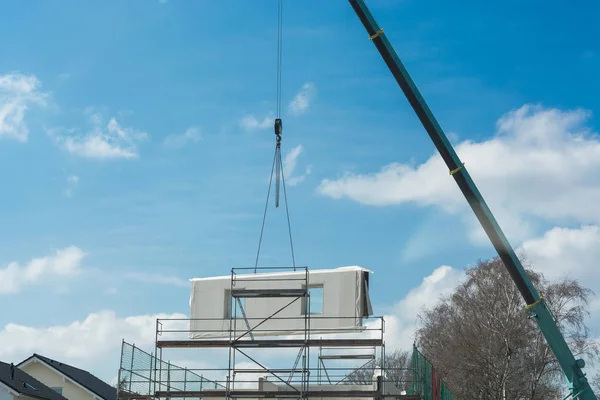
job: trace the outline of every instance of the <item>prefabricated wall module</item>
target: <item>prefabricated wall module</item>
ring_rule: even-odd
[[[331,333],[360,332],[363,327],[363,319],[373,314],[369,294],[369,270],[354,266],[325,270],[238,274],[226,276],[191,279],[192,285],[190,300],[190,339],[211,338],[229,338],[231,331],[235,330],[234,337],[253,327],[252,336],[283,336],[304,334],[307,329],[306,323],[308,319],[311,336],[317,333]]]

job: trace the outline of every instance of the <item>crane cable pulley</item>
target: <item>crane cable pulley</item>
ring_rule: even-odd
[[[279,206],[280,182],[283,175],[283,169],[281,157],[281,147],[282,121],[280,118],[276,118],[274,125],[274,132],[276,136],[276,152],[275,156],[276,168],[276,180],[275,203],[275,207],[278,208]]]
[[[283,126],[282,128],[281,109],[281,73],[282,69],[281,65],[282,43],[282,0],[278,0],[278,36],[277,59],[277,102],[276,100],[277,114],[274,123],[274,132],[276,136],[276,142],[275,151],[265,206],[257,253],[254,271],[256,274],[264,230],[273,176],[275,171],[275,207],[279,208],[280,190],[282,186],[284,196],[291,253],[293,269],[296,270],[294,251],[292,237],[290,220],[282,159],[281,154],[281,145]]]

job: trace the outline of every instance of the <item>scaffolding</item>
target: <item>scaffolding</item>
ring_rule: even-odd
[[[278,274],[269,268],[267,273],[243,274],[244,268],[232,268],[227,297],[227,318],[157,319],[156,324],[154,353],[147,353],[124,342],[119,373],[119,400],[182,399],[192,398],[210,400],[219,400],[224,398],[259,399],[267,397],[305,399],[318,397],[322,399],[347,398],[361,400],[389,398],[423,400],[451,400],[451,396],[437,397],[433,382],[439,382],[430,365],[415,348],[411,370],[401,374],[411,381],[398,382],[399,373],[392,373],[386,365],[384,336],[385,322],[383,317],[361,316],[358,328],[356,315],[335,315],[336,322],[328,323],[331,313],[326,316],[312,312],[310,274],[307,267],[294,267],[294,274]],[[274,312],[263,316],[248,315],[244,299],[269,302]],[[164,361],[169,356],[187,363],[203,364],[195,368],[183,368]],[[195,331],[199,327],[210,330],[214,327],[217,332]],[[352,322],[339,324],[345,318],[351,318]],[[195,351],[204,352],[201,356],[190,355]],[[282,303],[274,306],[275,298]],[[284,271],[292,268],[276,268]]]
[[[230,397],[231,393],[235,393],[235,378],[238,373],[244,373],[236,367],[236,357],[238,353],[255,363],[258,368],[246,368],[244,372],[252,374],[267,372],[281,382],[285,383],[288,387],[299,390],[301,398],[308,390],[309,373],[308,359],[310,355],[310,347],[308,343],[310,339],[310,325],[309,274],[307,268],[303,268],[303,274],[297,277],[279,278],[282,287],[286,286],[284,282],[299,280],[300,288],[271,288],[261,287],[253,289],[236,289],[238,275],[236,269],[232,269],[231,278],[231,299],[235,304],[231,317],[233,325],[229,331],[229,370],[233,379],[227,381],[226,397]],[[281,369],[276,372],[271,370],[242,350],[242,344],[240,340],[247,335],[255,342],[253,334],[265,321],[278,319],[278,315],[298,301],[301,301],[306,310],[301,317],[303,324],[302,344],[298,339],[295,346],[298,350],[297,356],[291,369]],[[274,313],[257,322],[255,326],[251,326],[241,301],[249,297],[254,298],[286,298],[287,302]],[[277,278],[258,275],[262,277],[244,280],[265,283],[270,287],[273,281],[277,282]],[[265,339],[261,341],[264,346],[272,346],[277,347],[282,341]],[[238,308],[242,315],[244,322],[244,327],[238,332],[237,320],[237,314]],[[287,379],[282,379],[282,374],[289,374]],[[299,388],[291,383],[293,382],[299,384]]]
[[[216,381],[222,386],[212,390],[160,390],[155,393],[157,398],[210,398],[214,397],[259,398],[276,396],[299,398],[322,397],[351,397],[370,398],[381,397],[376,381],[369,385],[337,385],[357,366],[335,366],[324,369],[324,360],[365,360],[365,350],[372,352],[371,359],[377,349],[383,349],[383,317],[370,319],[379,322],[379,326],[361,326],[359,330],[352,328],[342,329],[337,326],[331,329],[331,335],[327,331],[327,318],[311,312],[311,285],[309,269],[305,267],[294,267],[295,274],[290,275],[273,273],[275,268],[257,268],[269,272],[242,278],[244,283],[253,282],[252,289],[238,287],[244,268],[232,268],[229,295],[230,309],[227,338],[193,339],[182,339],[182,334],[194,336],[195,332],[191,329],[170,329],[169,325],[182,320],[164,319],[157,321],[156,352],[162,358],[164,349],[175,348],[218,348],[227,350],[228,358],[224,381]],[[286,299],[285,303],[272,314],[259,317],[247,316],[242,299]],[[270,350],[287,355],[289,364],[270,369],[261,359],[261,354]],[[290,316],[283,311],[300,302],[300,316]],[[319,349],[318,365],[311,365],[311,349]],[[335,320],[352,319],[347,325],[351,326],[356,319],[356,315],[346,316],[335,316]],[[319,321],[318,336],[314,334],[310,324]],[[323,349],[338,351],[337,355],[323,355]],[[266,329],[262,327],[269,322],[278,321]],[[177,338],[162,339],[163,335],[178,336]],[[291,268],[276,268],[278,272],[291,270]],[[328,383],[323,382],[323,373],[328,375]],[[257,384],[257,388],[248,389],[249,384]],[[245,380],[239,376],[259,378]],[[286,364],[281,355],[278,363]],[[290,329],[282,328],[287,324],[294,327]],[[195,324],[190,318],[190,327]]]
[[[324,384],[332,384],[337,385],[343,383],[372,383],[372,373],[368,380],[364,374],[360,374],[362,379],[357,379],[360,372],[367,370],[370,365],[373,365],[377,357],[377,346],[361,347],[355,348],[351,347],[345,348],[342,347],[332,348],[320,346],[319,350],[317,366],[317,382],[319,385]],[[334,366],[330,366],[329,363],[334,363],[349,360],[361,360],[361,365],[348,374],[347,368]],[[382,352],[384,347],[382,346]]]

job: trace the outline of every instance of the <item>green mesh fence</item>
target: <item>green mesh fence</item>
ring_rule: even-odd
[[[136,396],[154,396],[155,391],[199,391],[205,389],[224,387],[219,384],[189,370],[161,360],[153,355],[142,350],[129,343],[123,342],[120,362],[119,377],[120,399],[130,399]]]
[[[412,362],[412,385],[409,394],[418,394],[422,400],[453,400],[453,395],[445,383],[444,383],[439,375],[428,359],[415,346],[413,347]]]
[[[122,347],[119,376],[119,388],[123,391],[140,395],[150,395],[153,390],[152,368],[153,360],[153,356],[127,343],[123,342]]]

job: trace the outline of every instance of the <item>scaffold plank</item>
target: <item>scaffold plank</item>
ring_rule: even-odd
[[[370,347],[383,345],[383,339],[310,339],[306,340],[302,339],[281,339],[269,340],[265,339],[249,340],[233,340],[235,341],[223,340],[158,340],[156,344],[158,348],[182,348],[237,347],[242,348],[265,347],[298,347],[307,346],[314,347],[318,346],[325,347],[340,347],[344,346],[351,347]]]
[[[370,360],[375,359],[375,355],[369,354],[359,354],[355,355],[349,354],[346,354],[342,355],[323,355],[319,356],[320,359],[325,360],[344,360],[342,359],[349,360],[357,359]]]
[[[118,397],[120,399],[124,400],[128,399],[131,400],[150,400],[154,397],[153,396],[144,394],[144,395],[139,394],[135,393],[131,393],[124,391],[120,391]]]
[[[308,291],[305,289],[234,289],[230,292],[232,297],[247,298],[272,297],[302,297],[307,295]]]
[[[157,391],[155,395],[158,398],[209,398],[213,397],[246,398],[374,398],[393,397],[398,399],[415,400],[421,399],[419,395],[387,395],[379,391],[373,390],[310,390],[303,392],[297,391],[283,391],[237,390],[233,390],[228,392],[225,390],[204,390],[200,391]]]

